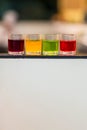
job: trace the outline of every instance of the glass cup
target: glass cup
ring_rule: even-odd
[[[42,44],[41,35],[39,34],[29,34],[26,36],[25,43],[25,51],[26,55],[41,55],[42,48]]]
[[[76,35],[74,34],[62,34],[60,37],[60,55],[72,55],[70,56],[76,55]]]
[[[59,39],[57,34],[45,34],[43,37],[43,55],[51,55],[49,56],[53,55],[51,56],[55,55],[58,55],[59,47],[59,40],[57,39]]]
[[[11,34],[8,39],[8,54],[13,55],[23,55],[24,53],[24,42],[23,35],[21,34]]]

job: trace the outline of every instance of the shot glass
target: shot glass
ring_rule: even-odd
[[[59,38],[57,34],[45,34],[43,37],[43,55],[51,55],[49,56],[53,55],[51,56],[55,55],[58,55],[59,49],[59,39],[58,41]]]
[[[60,37],[60,55],[72,55],[70,56],[76,55],[76,35],[74,34],[62,34]]]
[[[23,55],[24,53],[24,42],[23,35],[21,34],[11,34],[8,39],[8,54],[13,55]]]
[[[39,34],[29,34],[26,36],[25,43],[25,54],[28,55],[41,55],[42,48],[42,44],[41,35]]]

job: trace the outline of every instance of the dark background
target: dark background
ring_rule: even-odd
[[[38,20],[42,20],[46,19],[44,20],[49,20],[53,15],[54,14],[59,11],[56,10],[58,10],[57,7],[57,0],[1,0],[0,3],[0,18],[1,18],[4,12],[10,9],[15,10],[18,12],[20,17],[18,18],[25,20],[29,19],[30,20],[36,20],[34,19]]]

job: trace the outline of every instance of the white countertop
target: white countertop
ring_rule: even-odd
[[[85,59],[0,59],[0,130],[55,130],[83,130],[81,129],[87,130],[87,68],[87,60]]]

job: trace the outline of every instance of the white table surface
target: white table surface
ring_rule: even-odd
[[[0,59],[0,130],[87,130],[87,60],[85,59]]]

